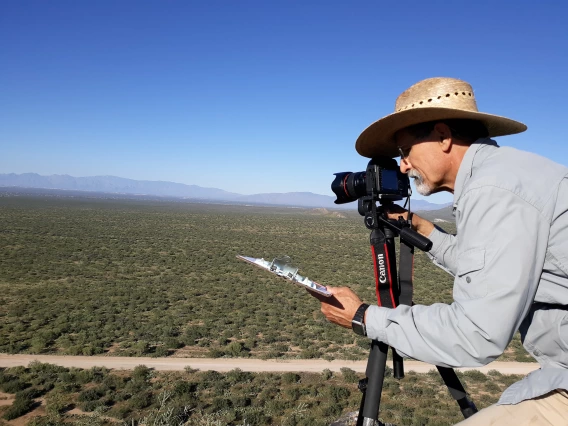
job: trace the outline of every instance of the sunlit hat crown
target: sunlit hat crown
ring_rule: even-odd
[[[522,123],[500,116],[479,112],[473,90],[470,84],[462,80],[451,78],[430,78],[419,82],[409,88],[398,97],[395,104],[395,112],[380,119],[365,129],[356,141],[356,149],[359,154],[370,158],[378,156],[398,157],[398,151],[393,137],[397,131],[415,124],[431,121],[449,119],[470,119],[482,122],[487,129],[490,137],[519,133],[524,131],[528,128]]]
[[[441,107],[478,112],[477,106],[472,88],[470,84],[464,81],[450,78],[430,78],[422,81],[412,86],[404,92],[397,98],[395,106],[395,112],[399,112],[411,108],[422,108]]]

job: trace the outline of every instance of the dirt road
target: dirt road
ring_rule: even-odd
[[[350,361],[336,360],[332,361],[318,360],[268,360],[233,358],[229,359],[223,358],[216,359],[200,358],[154,358],[142,357],[62,356],[40,355],[14,355],[0,354],[0,367],[26,366],[32,361],[37,360],[44,363],[54,364],[66,367],[75,367],[87,369],[96,366],[103,366],[110,369],[119,369],[130,370],[139,365],[144,365],[148,367],[163,371],[182,370],[187,366],[201,370],[213,370],[224,372],[237,368],[244,371],[257,372],[320,372],[326,369],[338,371],[343,367],[348,367],[358,372],[364,372],[366,367],[366,361]],[[485,373],[491,370],[496,370],[504,374],[526,374],[539,368],[538,364],[534,363],[504,362],[494,362],[487,366],[476,368],[464,368],[458,370],[463,371],[475,369]],[[424,373],[435,368],[432,365],[416,361],[405,361],[405,371],[413,371]]]

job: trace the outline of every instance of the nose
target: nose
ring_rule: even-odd
[[[401,158],[400,163],[400,172],[406,174],[411,168],[411,166],[407,158]]]

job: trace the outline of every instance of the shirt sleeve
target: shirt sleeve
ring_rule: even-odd
[[[447,233],[441,229],[435,226],[433,230],[428,237],[432,242],[432,248],[427,254],[434,264],[455,277],[457,267],[457,258],[456,254],[457,250],[457,237]]]
[[[459,209],[461,227],[459,239],[454,243],[455,273],[452,304],[415,305],[411,307],[403,305],[391,309],[374,306],[370,307],[366,319],[368,336],[374,339],[382,341],[397,349],[401,354],[436,365],[451,367],[474,367],[487,364],[502,354],[532,303],[543,267],[548,237],[549,224],[543,219],[537,209],[511,192],[497,187],[483,187],[471,190],[462,196]]]

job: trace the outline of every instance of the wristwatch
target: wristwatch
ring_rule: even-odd
[[[352,320],[352,328],[354,332],[358,334],[363,336],[367,336],[366,328],[364,320],[366,311],[369,305],[364,303],[359,306]]]

